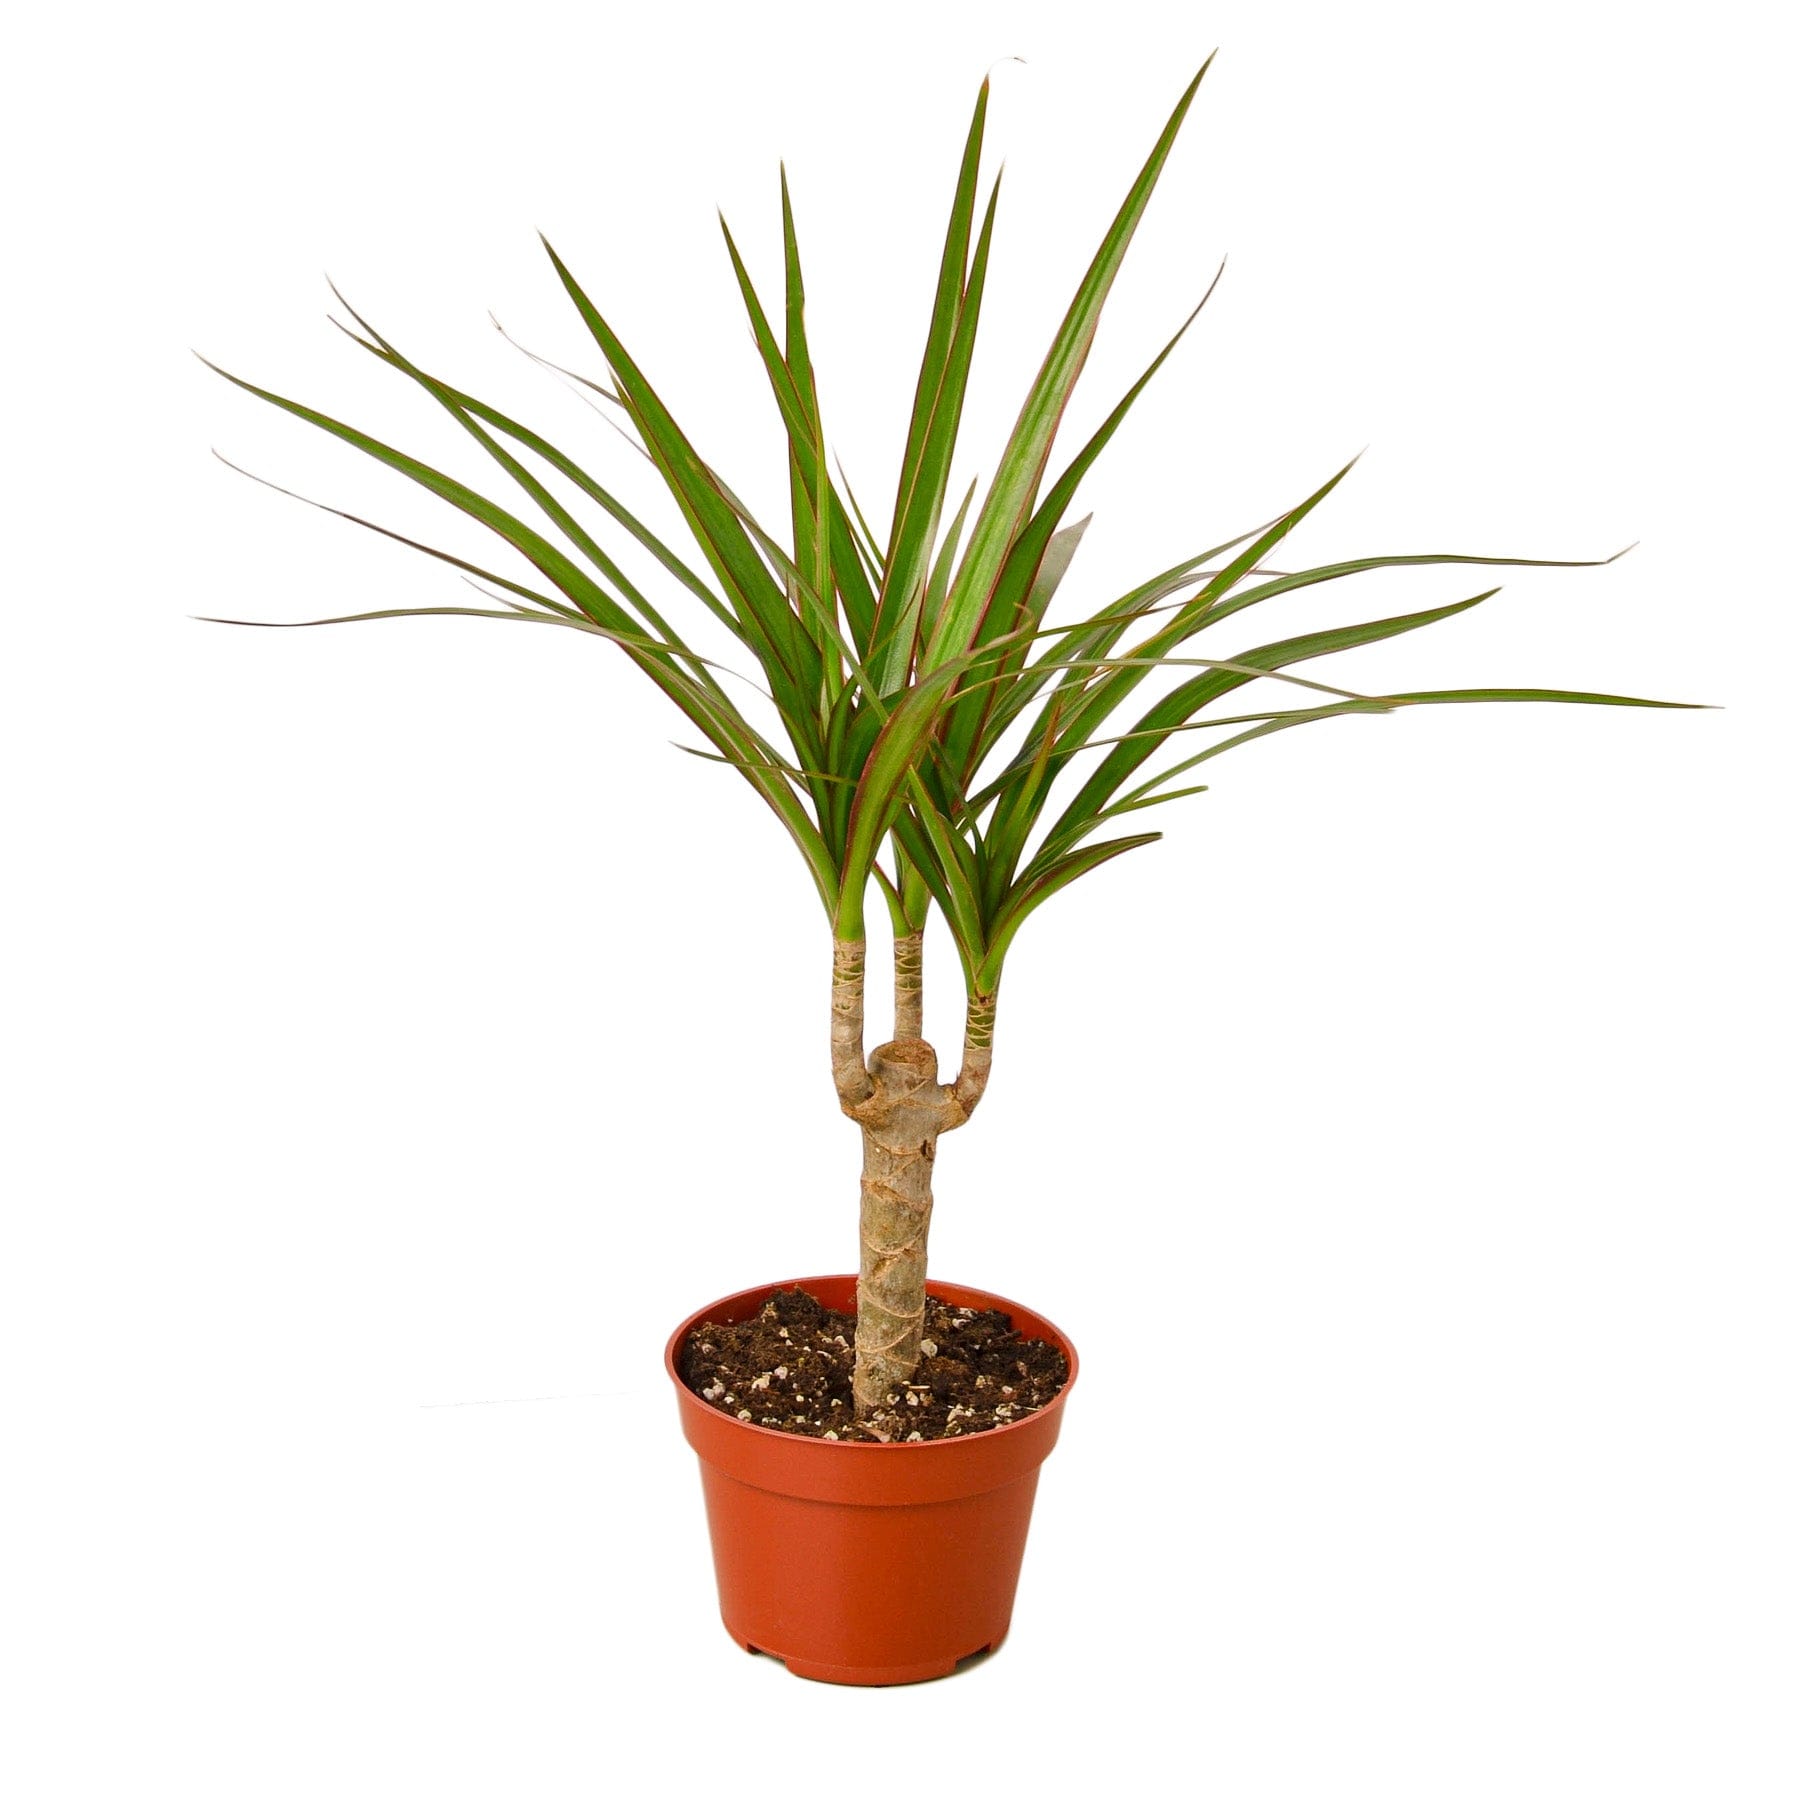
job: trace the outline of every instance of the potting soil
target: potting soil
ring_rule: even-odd
[[[1021,1337],[1003,1311],[955,1307],[927,1298],[922,1359],[911,1381],[890,1393],[889,1404],[860,1423],[855,1419],[852,1392],[855,1315],[829,1310],[798,1287],[776,1291],[753,1318],[734,1324],[706,1322],[693,1329],[680,1353],[679,1368],[686,1385],[709,1405],[749,1423],[793,1434],[867,1442],[927,1441],[985,1431],[1017,1421],[1052,1401],[1068,1377],[1067,1358],[1046,1341]]]

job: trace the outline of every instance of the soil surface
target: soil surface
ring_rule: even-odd
[[[926,1441],[984,1431],[1019,1420],[1051,1401],[1069,1377],[1064,1353],[1042,1340],[1022,1338],[1003,1311],[950,1307],[928,1297],[922,1356],[912,1382],[890,1394],[888,1407],[858,1424],[853,1409],[854,1314],[830,1311],[798,1287],[778,1290],[753,1318],[734,1324],[706,1322],[691,1331],[678,1360],[685,1385],[714,1407],[746,1422],[794,1434],[849,1441]]]

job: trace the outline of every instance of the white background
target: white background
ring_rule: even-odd
[[[1265,1796],[1790,1797],[1799,1789],[1792,1102],[1792,353],[1782,119],[1793,48],[1729,3],[1692,17],[1626,4],[1141,6],[430,7],[326,0],[303,9],[110,8],[28,24],[12,44],[5,739],[8,1175],[4,1260],[6,1787],[15,1796],[508,1796],[957,1788]],[[1366,444],[1364,462],[1292,546],[1296,558],[1439,549],[1628,558],[1605,570],[1516,574],[1476,613],[1317,671],[1375,687],[1545,683],[1713,702],[1721,711],[1444,708],[1291,733],[1216,764],[1214,791],[1158,815],[1170,836],[1063,896],[1026,928],[1008,971],[991,1096],[941,1159],[933,1269],[1031,1302],[1071,1331],[1085,1368],[1044,1483],[1011,1642],[957,1681],[894,1694],[804,1687],[717,1629],[696,1478],[657,1359],[672,1323],[717,1293],[852,1263],[856,1145],[825,1076],[826,930],[798,859],[739,782],[665,747],[683,722],[604,644],[456,619],[280,634],[192,623],[458,600],[454,573],[231,475],[210,446],[289,486],[472,551],[477,539],[404,482],[209,376],[188,348],[475,474],[450,422],[328,327],[323,270],[415,359],[529,418],[639,498],[634,458],[579,401],[490,330],[595,367],[532,233],[549,232],[711,457],[751,501],[782,510],[775,430],[713,221],[717,202],[772,288],[778,156],[794,183],[828,427],[865,502],[886,512],[960,138],[982,72],[995,67],[989,166],[1009,163],[969,443],[991,461],[1072,287],[1174,97],[1213,45],[1223,46],[1122,277],[1069,426],[1084,436],[1231,254],[1219,294],[1089,483],[1097,517],[1065,592],[1090,604],[1291,504]],[[1453,569],[1283,599],[1225,646],[1466,595],[1486,583]],[[949,948],[933,941],[931,1029],[954,1035]]]

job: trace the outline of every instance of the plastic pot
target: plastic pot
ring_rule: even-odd
[[[790,1672],[810,1679],[856,1685],[892,1685],[947,1676],[963,1660],[999,1645],[1009,1626],[1040,1465],[1057,1441],[1064,1403],[1076,1377],[1076,1352],[1064,1333],[1030,1309],[980,1290],[930,1280],[927,1291],[949,1305],[1006,1311],[1020,1332],[1055,1344],[1069,1360],[1069,1380],[1054,1400],[1038,1411],[991,1431],[922,1443],[854,1443],[790,1435],[737,1420],[702,1401],[680,1379],[676,1357],[690,1329],[704,1321],[733,1322],[753,1316],[777,1288],[800,1286],[831,1310],[854,1311],[856,1277],[832,1276],[768,1284],[716,1301],[685,1319],[668,1341],[664,1364],[675,1386],[685,1435],[698,1454],[724,1625],[739,1646],[781,1658]]]

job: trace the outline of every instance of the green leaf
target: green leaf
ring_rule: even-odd
[[[922,931],[927,924],[931,903],[930,891],[909,857],[900,857],[897,849],[902,902],[907,921],[912,930]]]
[[[901,468],[886,566],[892,571],[901,537],[912,527],[915,516],[931,509],[919,503],[927,440],[938,412],[952,343],[963,308],[968,256],[990,84],[985,78],[980,86],[959,169],[939,270]]]
[[[611,499],[571,461],[542,438],[480,403],[470,401],[413,364],[363,318],[334,286],[334,293],[369,339],[347,332],[353,342],[407,376],[435,398],[531,498],[571,544],[583,553],[651,628],[671,644],[681,642],[670,626],[611,558],[537,478],[485,431],[477,415],[485,414],[496,427],[551,463],[592,497],[605,502]],[[728,623],[731,617],[700,583],[696,589]]]
[[[978,482],[977,478],[972,480],[957,511],[941,537],[926,588],[923,617],[934,616],[948,590],[957,549]]]
[[[938,904],[949,927],[967,982],[972,989],[988,944],[978,894],[979,875],[967,844],[958,836],[924,790],[915,770],[909,784],[919,803],[897,813],[893,829],[918,874]]]
[[[446,500],[506,540],[566,594],[587,617],[609,633],[718,748],[746,759],[746,776],[780,818],[801,851],[829,912],[837,906],[836,870],[817,829],[774,766],[771,753],[727,699],[680,669],[673,646],[646,650],[629,641],[642,635],[634,620],[594,580],[532,528],[471,489],[414,458],[335,419],[242,379],[201,358],[212,369],[236,386],[338,438]]]
[[[1253,535],[1254,540],[1220,571],[1209,577],[1196,595],[1176,608],[1172,617],[1135,648],[1131,657],[1118,658],[1091,678],[1078,677],[1072,669],[1065,672],[1058,692],[1075,683],[1080,690],[1061,731],[1054,773],[1091,738],[1102,723],[1150,673],[1163,664],[1182,641],[1202,627],[1213,599],[1231,586],[1301,522],[1348,473],[1354,459],[1307,498],[1257,532],[1234,541],[1240,545]],[[994,825],[1017,841],[1029,835],[1048,796],[1048,785],[1041,785],[1028,803],[1012,795],[1001,800]],[[1110,647],[1129,623],[1122,617],[1092,634]],[[1043,725],[1040,719],[1014,768],[1034,752]],[[1013,769],[1007,770],[997,786],[1014,785]],[[1025,672],[1035,683],[1042,680],[1036,667]],[[1065,664],[1078,661],[1064,656]]]
[[[616,631],[634,630],[634,621],[598,582],[530,526],[460,482],[398,450],[331,417],[255,385],[201,358],[202,362],[236,386],[346,442],[437,495],[503,538],[544,574],[591,619]]]
[[[1087,522],[1061,530],[1061,522],[1083,478],[1116,433],[1132,405],[1167,360],[1214,292],[1224,269],[1223,262],[1199,302],[1065,470],[1007,554],[992,601],[978,626],[977,641],[986,642],[1003,631],[1035,630],[1045,613]],[[980,707],[962,706],[953,714],[946,735],[952,761],[969,780],[1004,729],[1006,686],[994,685]],[[1005,671],[1016,670],[1024,661],[1027,646],[1021,645],[998,665]]]
[[[212,454],[226,467],[254,482],[284,496],[375,533],[458,569],[468,575],[479,577],[546,610],[571,618],[586,618],[578,610],[480,566],[348,512],[284,487],[233,462],[215,450]]]
[[[194,614],[197,621],[263,629],[309,629],[314,627],[397,618],[440,616],[468,616],[560,626],[582,631],[621,643],[641,645],[643,641],[609,631],[584,619],[514,607],[506,610],[442,605],[435,606],[392,608],[301,620],[256,620]]]
[[[817,781],[842,782],[843,778],[812,770],[801,769],[777,760],[771,764],[756,762],[747,763],[745,759],[711,751],[706,751],[671,740],[672,747],[695,758],[738,768],[774,766],[796,786],[808,786]]]
[[[1211,670],[1181,683],[1143,715],[1127,741],[1116,743],[1051,828],[1037,861],[1058,856],[1091,829],[1097,816],[1125,780],[1152,754],[1171,728],[1183,724],[1205,705],[1257,677],[1246,669],[1269,674],[1294,663],[1402,635],[1465,612],[1499,590],[1491,589],[1465,600],[1432,609],[1310,633],[1255,648],[1233,659],[1236,668]]]
[[[801,570],[715,474],[715,486],[769,564],[787,584],[802,615],[817,634],[818,642],[837,654],[859,685],[858,699],[874,707],[879,717],[886,719],[887,704],[874,697],[875,687],[853,644],[839,630],[835,614],[817,590],[818,573]],[[827,707],[835,705],[840,693],[827,682]]]
[[[1197,784],[1144,798],[1131,798],[1114,804],[1099,815],[1102,819],[1106,819],[1180,798],[1209,791],[1207,784]]]
[[[1684,703],[1596,692],[1539,688],[1477,688],[1401,693],[1383,697],[1390,706],[1399,707],[1415,705],[1508,702],[1584,704],[1674,710],[1713,710],[1709,703]]]
[[[780,410],[789,445],[791,502],[794,524],[794,563],[812,567],[817,561],[818,486],[829,478],[823,458],[823,433],[817,417],[818,402],[805,345],[803,318],[804,300],[784,172],[782,190],[788,276],[787,313],[788,351],[780,348],[725,219],[720,217],[722,233],[752,328],[752,334]],[[826,511],[830,563],[854,642],[866,654],[874,610],[874,594],[842,504],[832,495]],[[820,584],[815,574],[815,588],[828,597],[833,584]],[[792,360],[796,353],[801,361],[797,371]]]
[[[1608,558],[1579,560],[1502,557],[1449,554],[1388,555],[1362,558],[1284,575],[1265,584],[1230,595],[1224,594],[1204,605],[1204,624],[1209,626],[1249,606],[1286,593],[1363,572],[1396,567],[1457,565],[1556,568],[1600,567],[1608,565],[1627,553],[1623,550]]]
[[[621,343],[547,240],[543,240],[554,268],[616,378],[647,449],[724,588],[775,693],[791,732],[799,730],[804,740],[816,744],[816,720],[811,712],[820,674],[817,653],[702,460]]]
[[[986,841],[988,868],[983,890],[984,906],[990,915],[998,909],[1022,859],[1026,838],[1024,831],[1008,830],[1005,819],[997,819]],[[1016,789],[1022,813],[1030,816],[1033,804],[1047,777],[1050,753],[1055,737],[1058,700],[1052,699],[1039,745]]]
[[[1186,771],[1237,746],[1297,726],[1328,718],[1362,714],[1386,714],[1410,705],[1512,702],[1600,705],[1663,709],[1706,709],[1690,703],[1676,703],[1636,697],[1558,689],[1465,689],[1409,693],[1271,716],[1261,722],[1166,769],[1097,815],[1095,822],[1206,789],[1194,786],[1160,794],[1153,791]],[[1185,730],[1243,722],[1238,720],[1194,721],[1175,729]],[[1170,734],[1155,733],[1160,742]]]
[[[1183,760],[1130,791],[1124,799],[1095,815],[1095,823],[1114,815],[1176,797],[1175,793],[1150,797],[1157,788],[1202,763],[1235,747],[1291,728],[1329,718],[1353,715],[1380,715],[1394,710],[1390,704],[1372,700],[1344,702],[1338,705],[1299,710],[1265,718],[1252,727]],[[1191,721],[1173,730],[1184,731],[1198,728],[1201,724],[1222,725],[1229,721]],[[1160,745],[1174,732],[1155,732],[1143,735],[1155,737]],[[1178,793],[1199,792],[1204,788],[1188,788]]]
[[[1091,518],[1091,514],[1055,534],[1035,561],[1032,586],[1022,603],[1012,609],[1009,633],[1011,648],[995,648],[993,655],[977,664],[961,698],[951,712],[944,733],[948,759],[966,784],[998,737],[988,724],[1001,706],[1029,649],[1029,645],[1068,569]],[[993,639],[984,632],[983,641],[993,648]],[[990,679],[980,679],[987,670],[995,671]],[[978,694],[967,692],[978,685],[984,690]]]
[[[862,892],[880,845],[892,825],[920,748],[934,727],[959,666],[952,664],[908,689],[893,708],[868,755],[851,808],[847,843],[842,866],[842,884],[834,933],[839,939],[862,936]]]
[[[856,498],[841,460],[834,457],[844,497],[856,526],[852,536],[859,560],[874,582],[879,583],[884,566],[882,553],[863,510]]]
[[[1060,651],[1046,650],[1041,659],[1028,664],[1005,692],[985,735],[989,744],[1025,711],[1053,675],[1062,674],[1061,685],[1083,685],[1081,675],[1062,672],[1067,659],[1105,656],[1135,622],[1165,609],[1164,602],[1194,581],[1207,579],[1202,566],[1267,529],[1266,525],[1210,548],[1166,570],[1101,609],[1096,615],[1068,626],[1039,630],[1035,636],[1060,639]],[[1035,750],[1036,726],[1022,755],[1026,761]]]
[[[910,487],[903,493],[904,510],[897,518],[877,608],[871,659],[884,693],[896,692],[908,679],[920,639],[934,628],[923,607],[929,590],[927,571],[956,447],[984,291],[1000,184],[997,179],[990,192],[965,291],[961,298],[940,383]]]
[[[1187,87],[1103,241],[1057,333],[1001,459],[943,613],[925,647],[920,667],[934,670],[973,642],[1012,543],[1031,513],[1062,415],[1091,348],[1101,310],[1199,85],[1211,63],[1211,57]]]
[[[899,886],[880,864],[876,863],[871,869],[888,907],[890,925],[896,939],[904,936],[916,928],[909,922]]]
[[[975,984],[981,992],[993,992],[998,986],[1006,954],[1023,920],[1049,897],[1089,871],[1134,848],[1158,841],[1162,833],[1150,833],[1101,842],[1050,861],[1014,890],[996,918],[990,932],[987,951]]]

